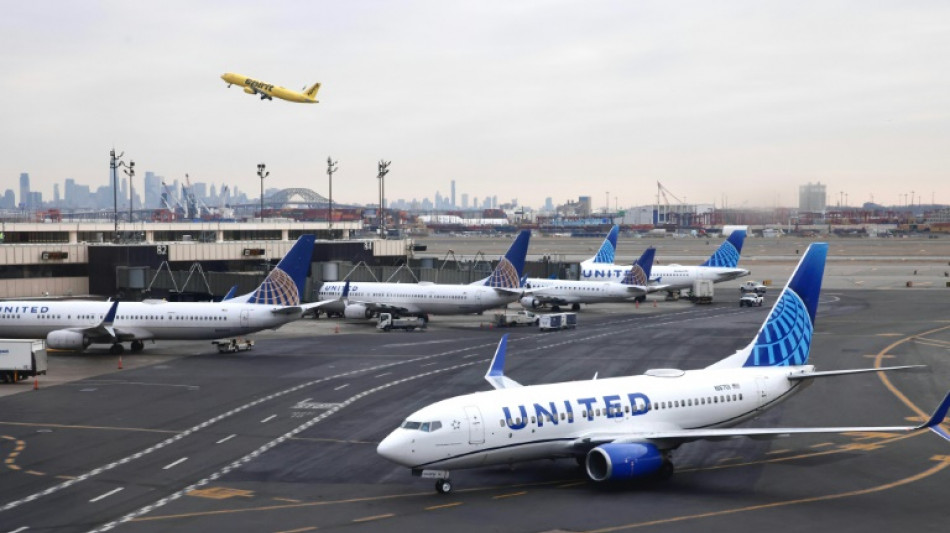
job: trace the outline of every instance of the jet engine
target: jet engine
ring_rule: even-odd
[[[344,310],[344,317],[351,319],[367,319],[372,318],[373,312],[363,304],[352,304],[346,306]]]
[[[88,347],[91,341],[81,333],[67,330],[57,330],[49,333],[46,340],[48,348],[54,349],[73,350],[81,351]]]
[[[250,87],[244,87],[244,92],[248,94],[256,94],[257,92],[256,90]]]
[[[534,309],[534,310],[538,309],[542,306],[540,301],[536,298],[532,296],[525,296],[520,299],[521,305],[525,308]]]
[[[665,459],[663,454],[653,444],[635,443],[609,443],[597,447],[589,451],[586,460],[586,471],[589,478],[593,481],[622,481],[650,475],[659,472],[664,465]]]

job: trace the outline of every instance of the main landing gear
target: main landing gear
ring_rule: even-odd
[[[121,343],[116,343],[111,346],[110,350],[110,354],[115,355],[120,355],[124,352],[124,348]]]
[[[131,350],[133,353],[137,353],[141,352],[144,348],[144,342],[140,340],[135,340],[131,342]]]
[[[452,489],[452,485],[450,479],[440,479],[436,481],[435,485],[436,491],[440,494],[446,494],[450,493]]]

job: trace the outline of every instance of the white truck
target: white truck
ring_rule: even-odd
[[[254,341],[250,339],[241,339],[234,338],[226,340],[212,341],[212,344],[216,345],[219,353],[234,353],[242,350],[244,351],[248,351],[252,349],[254,345]]]
[[[711,280],[695,280],[689,297],[692,302],[699,304],[708,304],[712,302],[714,293],[714,282]]]
[[[47,374],[47,354],[45,341],[30,339],[0,339],[0,381],[12,383],[23,379]]]
[[[752,306],[761,307],[763,304],[764,298],[759,294],[755,292],[750,292],[742,295],[739,301],[739,306],[742,307],[754,307]]]
[[[767,286],[757,281],[747,281],[740,285],[740,294],[752,293],[760,295],[765,295],[767,291]]]
[[[497,327],[515,327],[523,325],[537,325],[539,322],[539,315],[529,311],[523,310],[513,314],[509,314],[504,312],[494,314],[494,325]]]
[[[577,313],[551,313],[539,315],[539,320],[538,325],[540,331],[549,331],[567,329],[575,329],[577,322]]]
[[[411,331],[417,329],[424,329],[426,326],[426,322],[423,318],[414,316],[406,317],[395,317],[390,313],[380,313],[378,317],[377,329],[388,332],[394,329],[401,329],[407,331]]]

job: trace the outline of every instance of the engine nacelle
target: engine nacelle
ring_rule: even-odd
[[[90,340],[81,333],[67,330],[57,330],[49,333],[46,340],[48,348],[67,350],[75,350],[82,351],[90,345]]]
[[[663,464],[664,460],[663,454],[653,444],[633,443],[612,443],[601,445],[589,451],[586,460],[586,471],[589,478],[593,481],[622,481],[650,475],[659,471]]]
[[[524,308],[533,309],[539,309],[541,306],[541,302],[536,298],[532,296],[525,296],[520,299],[521,304]]]
[[[244,87],[244,92],[248,94],[256,94],[257,92],[257,91],[250,87]]]
[[[373,312],[363,304],[352,304],[345,307],[344,312],[344,317],[351,319],[367,319],[372,318]]]

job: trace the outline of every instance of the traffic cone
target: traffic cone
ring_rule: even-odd
[[[123,357],[119,356],[118,361],[118,369],[121,370],[123,369],[122,358]]]
[[[653,307],[656,308],[657,306],[657,304],[656,300],[653,300]]]
[[[340,333],[339,332],[339,326],[337,325],[335,325],[334,332],[336,334]]]
[[[33,391],[34,390],[38,390],[38,378],[34,377]]]
[[[639,307],[639,302],[640,304],[639,300],[635,300],[635,308],[638,309]]]

